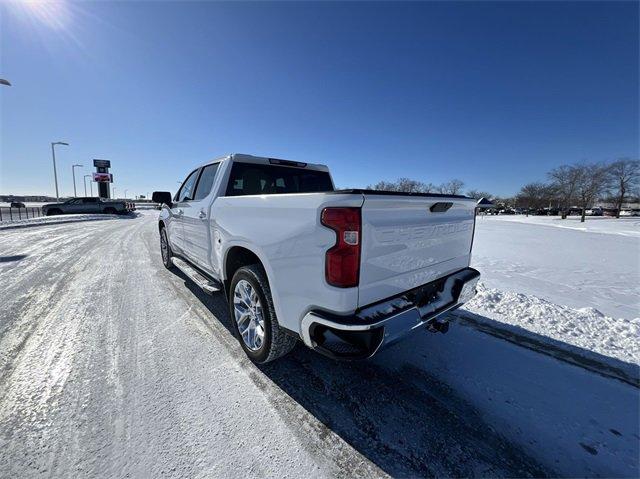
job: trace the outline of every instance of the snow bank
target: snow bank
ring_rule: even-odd
[[[0,222],[0,230],[33,226],[40,226],[54,224],[72,223],[75,222],[99,220],[105,220],[119,218],[119,215],[97,214],[71,214],[69,215],[49,216],[32,218],[12,221],[4,221]]]
[[[478,287],[478,294],[464,309],[502,323],[518,326],[528,331],[624,361],[635,364],[640,364],[640,317],[631,319],[617,318],[606,316],[596,309],[591,307],[577,309],[555,304],[540,298],[520,293],[505,292],[490,288],[481,283]]]

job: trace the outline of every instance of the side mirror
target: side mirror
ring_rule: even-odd
[[[166,192],[158,191],[152,193],[152,202],[158,203],[161,204],[166,204],[170,209],[172,206],[172,197],[170,192]]]

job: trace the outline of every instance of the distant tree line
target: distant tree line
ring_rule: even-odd
[[[640,161],[636,159],[622,158],[608,163],[581,163],[562,165],[547,172],[547,182],[535,182],[524,185],[513,198],[501,198],[481,190],[471,189],[466,191],[466,195],[476,199],[484,198],[491,199],[495,204],[524,208],[528,210],[549,207],[558,208],[565,219],[571,207],[581,208],[581,221],[585,221],[585,210],[601,201],[614,204],[618,218],[624,201],[640,198]],[[377,190],[405,192],[428,193],[461,194],[465,185],[463,181],[456,179],[437,185],[407,178],[400,178],[394,182],[381,181],[366,188]]]
[[[436,193],[457,195],[462,194],[465,183],[461,180],[455,179],[439,185],[435,185],[431,183],[427,183],[407,178],[400,178],[394,182],[381,181],[373,185],[366,186],[369,189],[384,191],[404,192],[413,193]]]

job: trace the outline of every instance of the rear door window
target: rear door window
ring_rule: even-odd
[[[298,193],[320,192],[333,191],[333,186],[328,172],[313,170],[302,168],[260,164],[235,162],[232,167],[231,173],[227,189],[226,196]]]
[[[194,200],[200,200],[205,198],[211,191],[212,186],[220,163],[215,163],[204,167],[200,176],[196,189],[195,193]]]

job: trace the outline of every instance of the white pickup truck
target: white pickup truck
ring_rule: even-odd
[[[475,224],[475,200],[460,195],[412,194],[362,190],[335,190],[327,166],[237,154],[208,162],[190,172],[174,197],[168,192],[154,192],[153,201],[163,204],[158,223],[163,264],[168,268],[176,267],[208,293],[224,292],[228,298],[232,326],[246,354],[256,363],[265,363],[288,353],[300,338],[309,347],[333,358],[358,359],[371,357],[376,351],[421,326],[431,331],[446,332],[448,324],[437,317],[474,297],[480,273],[469,267]]]

